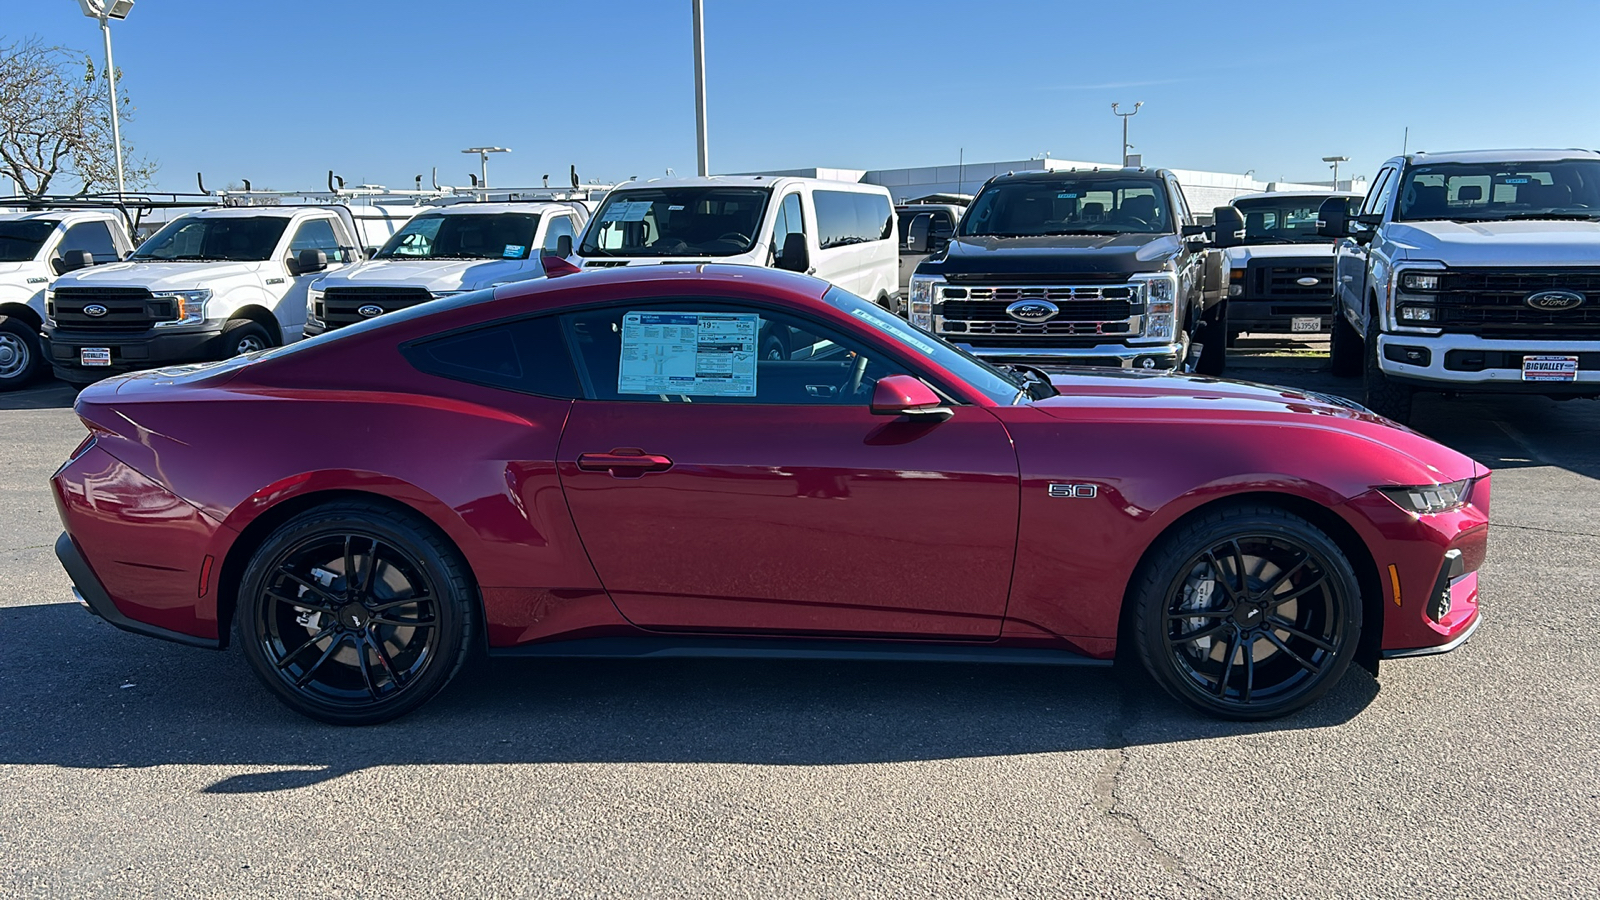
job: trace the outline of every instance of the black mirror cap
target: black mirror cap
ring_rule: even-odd
[[[573,251],[573,236],[562,234],[557,239],[556,254],[564,258],[571,256]]]
[[[1239,246],[1242,242],[1245,223],[1243,215],[1238,209],[1232,206],[1220,206],[1213,209],[1214,231],[1213,245],[1220,248]]]
[[[69,272],[89,267],[95,264],[91,252],[83,250],[71,250],[65,252],[57,259],[53,260],[52,267],[58,275],[63,275]]]
[[[932,251],[931,231],[933,218],[928,212],[914,216],[907,229],[906,248],[911,253],[927,253]]]
[[[782,269],[801,273],[805,273],[811,268],[809,260],[809,250],[804,233],[790,232],[785,238],[781,253],[776,262],[776,267]]]
[[[1182,237],[1194,237],[1203,235],[1206,231],[1206,226],[1195,224],[1182,225],[1181,232]]]
[[[1339,196],[1326,199],[1319,207],[1317,222],[1317,232],[1320,236],[1338,238],[1346,237],[1350,235],[1347,201]]]
[[[304,249],[294,259],[293,274],[298,275],[308,274],[325,270],[328,265],[327,255],[324,251],[317,249]]]

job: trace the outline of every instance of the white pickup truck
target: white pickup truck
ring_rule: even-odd
[[[70,273],[59,279],[49,292],[44,330],[46,350],[57,377],[70,383],[88,383],[114,373],[178,363],[225,358],[300,340],[306,323],[307,294],[313,281],[361,259],[347,209],[329,206],[264,206],[208,209],[178,217],[150,237],[125,261]]]
[[[121,214],[113,210],[82,209],[0,213],[0,393],[29,384],[45,366],[40,337],[46,310],[46,289],[60,276],[77,269],[119,260],[133,248]]]
[[[1600,153],[1586,150],[1499,150],[1452,153],[1418,153],[1389,160],[1382,166],[1357,214],[1350,217],[1342,197],[1326,202],[1318,215],[1321,234],[1337,238],[1337,299],[1330,353],[1336,374],[1364,374],[1366,406],[1398,422],[1407,422],[1416,392],[1482,392],[1534,394],[1559,398],[1600,397]]]
[[[371,260],[326,275],[313,283],[307,297],[305,334],[313,335],[438,298],[512,282],[545,277],[540,258],[550,255],[571,257],[575,239],[588,222],[589,210],[582,201],[485,203],[474,202],[423,210],[379,248]]]

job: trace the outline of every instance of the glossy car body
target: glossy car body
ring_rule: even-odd
[[[1446,650],[1477,625],[1476,573],[1487,538],[1488,470],[1420,435],[1324,397],[1283,389],[1178,376],[1086,370],[1057,378],[1058,396],[1003,405],[932,360],[889,347],[888,355],[946,399],[947,418],[874,416],[865,406],[776,406],[548,398],[420,372],[404,354],[411,342],[481,323],[648,298],[673,303],[720,299],[802,316],[877,349],[886,338],[823,298],[828,285],[800,275],[743,267],[668,266],[577,274],[416,307],[253,358],[118,377],[84,390],[76,408],[92,435],[52,479],[65,530],[57,549],[89,607],[123,628],[205,646],[226,645],[242,571],[269,530],[331,498],[367,497],[424,515],[461,555],[475,580],[490,650],[558,655],[673,653],[970,657],[1034,662],[1108,660],[1114,656],[1130,581],[1157,538],[1201,511],[1241,499],[1278,505],[1313,523],[1338,543],[1361,579],[1366,657]],[[1472,481],[1470,502],[1438,515],[1408,513],[1374,487]],[[670,461],[659,471],[597,468],[579,457],[654,454]],[[1441,583],[1454,600],[1441,622],[1426,612]]]

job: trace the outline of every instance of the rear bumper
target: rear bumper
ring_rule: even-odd
[[[961,334],[940,335],[990,363],[1024,362],[1046,370],[1057,367],[1095,366],[1128,369],[1134,368],[1175,369],[1183,363],[1188,349],[1183,342],[1142,346],[1132,346],[1121,344],[1104,344],[1080,347],[987,347],[965,343]]]
[[[58,379],[75,383],[88,383],[117,374],[166,365],[214,359],[220,350],[217,344],[221,330],[210,330],[187,332],[63,332],[52,330],[44,333],[44,351]],[[84,366],[79,362],[82,348],[109,348],[111,357],[111,366]]]
[[[189,635],[130,619],[118,609],[106,590],[69,535],[63,532],[58,538],[54,548],[57,556],[73,583],[73,598],[94,615],[125,631],[193,646],[216,649],[220,646],[220,640]]]

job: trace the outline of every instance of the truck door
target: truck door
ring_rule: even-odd
[[[1366,239],[1347,238],[1340,238],[1335,245],[1337,289],[1340,308],[1336,312],[1344,316],[1360,332],[1365,335],[1366,299],[1368,292],[1370,245]],[[1396,172],[1393,166],[1384,166],[1374,180],[1374,185],[1359,209],[1359,215],[1380,214],[1387,208],[1387,196]],[[1356,228],[1368,228],[1357,224]]]
[[[301,222],[291,239],[282,263],[287,275],[267,274],[267,289],[279,298],[274,312],[283,328],[282,341],[287,343],[299,340],[303,335],[306,318],[307,293],[311,284],[328,273],[339,269],[355,260],[355,242],[342,222],[330,217],[318,217]],[[299,273],[296,267],[299,254],[306,249],[322,250],[327,257],[328,267],[320,271]]]

